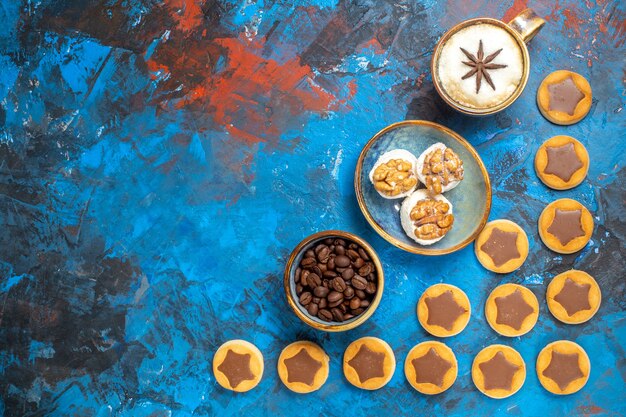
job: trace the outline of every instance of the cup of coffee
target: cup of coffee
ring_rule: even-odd
[[[503,110],[515,101],[525,88],[528,79],[530,66],[529,56],[526,44],[538,33],[545,22],[530,9],[526,9],[507,23],[491,18],[476,18],[461,22],[445,33],[435,47],[431,64],[432,77],[437,92],[449,105],[461,112],[472,115],[489,115]]]

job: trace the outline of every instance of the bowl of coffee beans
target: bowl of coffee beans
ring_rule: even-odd
[[[383,268],[377,255],[370,245],[358,236],[344,231],[330,230],[314,234],[304,239],[292,252],[285,268],[284,285],[289,305],[300,319],[316,329],[327,331],[345,331],[356,327],[365,322],[375,311],[382,297],[384,282]]]

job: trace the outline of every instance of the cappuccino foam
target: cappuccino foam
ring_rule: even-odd
[[[461,29],[450,37],[446,43],[442,45],[436,68],[441,87],[450,99],[469,108],[484,109],[493,107],[503,102],[513,95],[522,81],[524,64],[522,51],[515,38],[504,29],[496,25],[485,23],[479,23]],[[472,62],[461,49],[461,47],[478,59],[479,44],[482,40],[484,59],[502,49],[490,63],[498,66],[507,65],[503,68],[486,69],[495,87],[495,91],[483,76],[479,91],[476,93],[476,73],[466,79],[461,79],[474,68],[463,63],[463,61]]]

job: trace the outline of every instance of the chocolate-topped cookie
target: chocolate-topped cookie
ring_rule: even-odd
[[[544,142],[537,151],[535,158],[535,170],[539,178],[544,184],[553,189],[562,190],[570,189],[580,184],[585,178],[587,174],[589,166],[589,156],[584,146],[577,140],[569,136],[559,135],[551,138]]]
[[[408,354],[405,363],[404,369],[407,380],[415,389],[421,393],[431,395],[438,394],[445,391],[452,386],[456,379],[458,370],[458,366],[456,358],[451,349],[441,342],[431,341],[425,341],[413,347]]]
[[[277,368],[279,376],[284,385],[291,390],[298,393],[309,393],[317,390],[326,382],[329,371],[329,358],[321,347],[314,343],[307,341],[297,341],[284,348],[278,360]]]
[[[536,371],[540,382],[545,389],[552,393],[560,395],[565,395],[574,393],[582,389],[588,380],[591,368],[590,360],[583,348],[577,344],[573,342],[565,340],[560,340],[549,344],[539,353],[536,365]]]
[[[577,252],[585,246],[591,237],[594,224],[593,219],[589,211],[580,203],[575,200],[569,199],[560,199],[551,203],[544,209],[539,218],[538,227],[540,236],[545,245],[550,249],[556,252],[566,254]]]
[[[453,336],[461,332],[466,326],[469,320],[471,313],[471,309],[469,301],[466,294],[458,287],[447,284],[436,284],[426,289],[418,301],[417,310],[418,320],[425,330],[431,334],[438,337],[446,337]]]
[[[568,324],[577,324],[585,322],[592,318],[599,309],[601,302],[601,292],[597,283],[593,277],[585,272],[577,270],[571,270],[560,274],[553,278],[548,287],[546,293],[546,299],[550,312],[559,320]]]
[[[499,399],[509,397],[518,391],[524,383],[526,375],[526,370],[524,361],[520,354],[515,350],[508,346],[495,344],[487,347],[480,351],[473,361],[472,370],[472,379],[477,388],[484,394],[492,398]]]
[[[495,331],[504,336],[511,337],[520,336],[527,333],[533,328],[537,321],[539,313],[539,305],[536,296],[528,288],[515,284],[509,283],[498,286],[492,291],[485,304],[485,312],[486,318],[489,324]]]
[[[548,75],[542,82],[537,93],[537,100],[538,106],[543,116],[553,123],[563,125],[568,125],[576,123],[586,116],[591,107],[592,99],[592,90],[587,80],[582,76],[576,73],[565,70],[559,70]]]
[[[223,387],[229,390],[240,392],[245,392],[255,387],[260,381],[262,377],[264,368],[263,358],[262,354],[256,346],[244,340],[231,340],[220,346],[216,352],[213,359],[213,371],[217,382]]]
[[[353,385],[359,388],[370,390],[375,390],[380,388],[387,384],[393,375],[396,366],[395,357],[391,348],[385,341],[374,337],[363,337],[351,343],[345,350],[343,360],[343,369],[346,379]]]
[[[524,262],[528,254],[529,246],[527,235],[521,227],[512,221],[503,219],[499,219],[490,222],[485,226],[477,238],[474,244],[475,255],[483,267],[491,271],[498,273],[508,273],[513,271],[520,267]]]

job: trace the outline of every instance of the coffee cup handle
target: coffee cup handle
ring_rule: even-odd
[[[527,43],[538,33],[546,22],[545,20],[540,17],[531,9],[527,8],[521,12],[508,23],[508,26],[518,33],[524,42]]]

